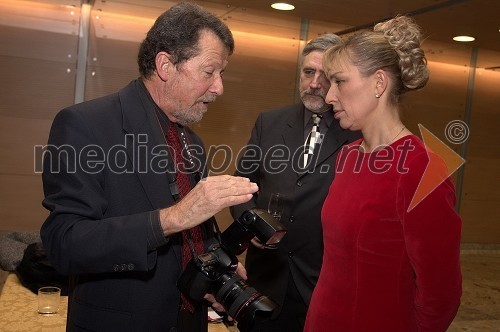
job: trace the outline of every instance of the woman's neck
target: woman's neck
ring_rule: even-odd
[[[398,116],[389,117],[370,120],[370,126],[362,129],[363,139],[361,146],[364,152],[372,152],[382,147],[388,146],[401,137],[407,135],[408,131]]]

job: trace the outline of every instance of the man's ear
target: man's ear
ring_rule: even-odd
[[[155,58],[156,71],[160,79],[164,80],[162,81],[167,81],[169,77],[169,72],[173,69],[173,65],[171,61],[169,60],[171,59],[170,55],[166,52],[161,51],[157,54]]]

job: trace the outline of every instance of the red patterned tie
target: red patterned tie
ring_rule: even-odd
[[[182,156],[182,148],[176,124],[171,123],[167,130],[166,136],[168,144],[172,150],[172,157],[176,171],[176,180],[179,190],[180,198],[184,197],[192,188],[191,183],[184,164],[184,160]],[[200,254],[204,252],[204,246],[201,234],[201,230],[200,226],[197,226],[188,230],[182,231],[182,239],[183,243],[182,248],[183,253],[182,258],[183,271],[187,264],[191,259],[192,255],[188,240],[187,232],[189,232],[193,241],[196,254]],[[181,309],[187,309],[192,313],[194,310],[194,305],[181,293],[182,303]]]

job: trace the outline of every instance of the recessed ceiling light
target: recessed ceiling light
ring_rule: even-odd
[[[274,3],[270,6],[273,8],[277,10],[283,10],[288,11],[296,9],[294,8],[296,7],[292,5],[287,3]]]
[[[471,42],[475,40],[475,38],[470,36],[457,36],[453,37],[454,42],[455,41],[462,42]]]

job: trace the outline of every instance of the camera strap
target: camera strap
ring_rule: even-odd
[[[154,136],[157,138],[162,140],[165,144],[167,155],[166,173],[168,178],[169,188],[175,202],[177,202],[180,198],[179,186],[177,184],[177,174],[175,168],[174,162],[169,149],[168,148],[169,146],[166,139],[166,131],[169,126],[170,122],[166,119],[166,115],[161,111],[152,98],[145,85],[141,77],[137,80],[139,96],[145,108],[148,108],[147,114],[149,122],[153,129]],[[155,124],[158,126],[159,132],[155,131]]]
[[[214,236],[215,236],[219,243],[219,245],[222,245],[222,241],[221,232],[214,216],[213,218],[211,218],[212,227],[214,232]]]
[[[157,123],[161,132],[167,151],[167,174],[170,192],[175,203],[179,202],[181,197],[187,194],[200,180],[201,176],[199,171],[194,171],[195,165],[191,152],[190,152],[185,129],[172,122],[169,122],[166,117],[158,107],[154,107],[155,114]],[[196,247],[191,232],[194,230],[186,230],[182,232],[183,239],[188,245],[192,257],[196,257]],[[196,243],[200,242],[198,250],[202,250],[203,242],[200,229],[195,232],[200,233],[199,238]],[[183,172],[180,176],[180,184],[178,173]],[[189,166],[189,173],[186,167]]]
[[[170,191],[175,202],[181,200],[179,186],[177,182],[177,172],[173,158],[169,152],[168,155],[167,173]],[[179,132],[179,135],[182,146],[182,150],[186,152],[187,158],[183,158],[181,153],[181,157],[184,163],[188,163],[192,170],[196,167],[189,147],[188,136],[183,127]],[[159,112],[162,112],[156,107],[154,107],[157,122],[163,137],[167,146],[169,146],[167,141],[164,126],[167,127],[172,124],[168,123]],[[214,236],[219,243],[222,244],[221,233],[215,217],[211,217],[208,221],[214,233]],[[185,235],[193,258],[197,257],[194,242],[190,231],[186,231]],[[202,176],[200,171],[196,171],[188,174],[193,187],[200,181]],[[193,259],[197,265],[198,263],[196,259]],[[162,120],[164,125],[162,127]]]
[[[180,194],[179,187],[177,183],[177,171],[175,163],[172,157],[171,152],[168,148],[173,146],[168,144],[164,127],[167,128],[172,125],[176,125],[166,121],[159,112],[162,112],[156,107],[154,107],[157,122],[159,127],[168,152],[167,156],[168,160],[167,165],[167,174],[169,181],[169,188],[175,202],[180,201]],[[181,128],[178,133],[182,146],[181,152],[179,157],[181,158],[184,164],[189,163],[189,168],[194,169],[195,165],[188,143],[187,134],[184,128]],[[188,173],[188,176],[193,187],[201,180],[201,175],[199,170],[197,171]],[[187,159],[183,157],[182,151],[186,151]]]

